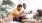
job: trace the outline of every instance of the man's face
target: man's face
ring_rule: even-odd
[[[18,7],[18,10],[21,11],[21,8],[23,7]]]
[[[23,8],[26,9],[26,5],[23,5]]]

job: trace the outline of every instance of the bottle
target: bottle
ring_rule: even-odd
[[[41,23],[42,23],[42,16],[41,18]]]

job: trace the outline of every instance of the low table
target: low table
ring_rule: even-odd
[[[22,23],[41,23],[41,20],[34,20],[22,19]]]

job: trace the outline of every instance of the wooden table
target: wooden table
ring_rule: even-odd
[[[34,23],[41,23],[41,20],[34,20],[22,19],[22,23],[27,23],[25,22],[29,23],[27,22]]]

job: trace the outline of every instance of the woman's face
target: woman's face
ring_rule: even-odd
[[[36,15],[39,16],[39,12],[37,12]]]

